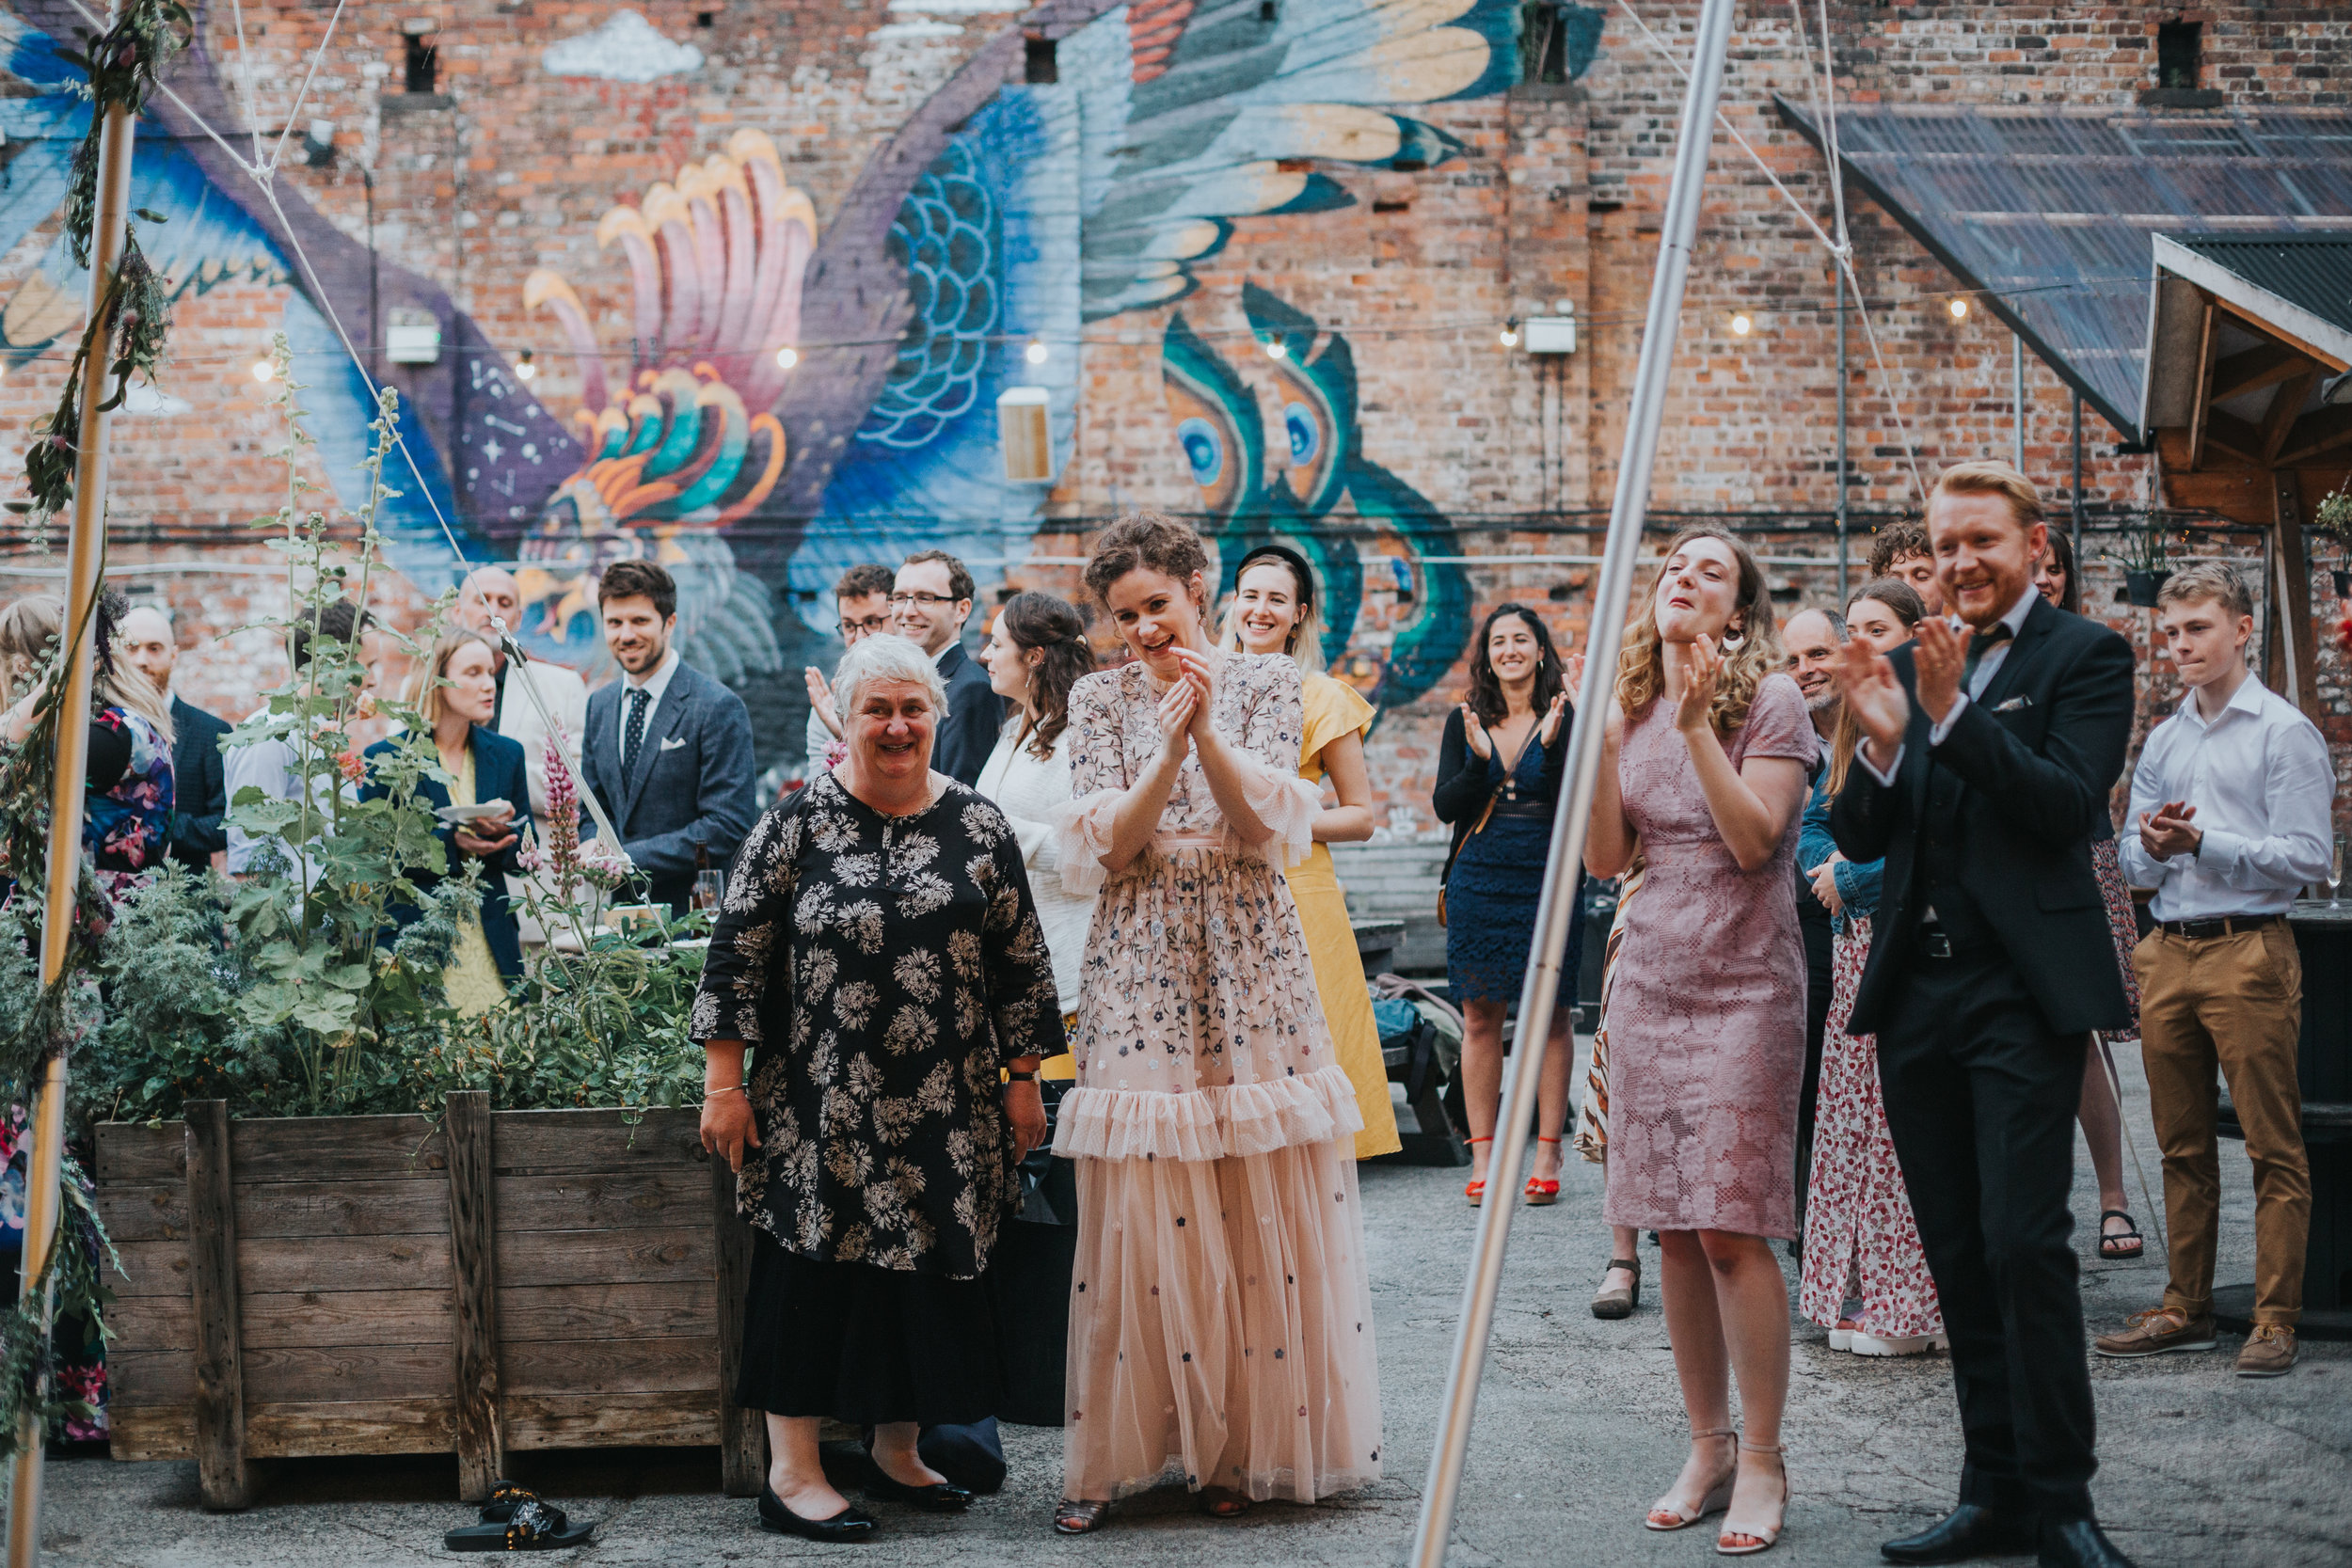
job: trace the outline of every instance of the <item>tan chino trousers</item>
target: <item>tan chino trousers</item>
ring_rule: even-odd
[[[2228,1085],[2252,1165],[2256,1196],[2255,1323],[2292,1326],[2299,1320],[2311,1203],[2310,1170],[2301,1133],[2297,1056],[2301,1006],[2299,957],[2289,927],[2275,924],[2253,930],[2200,939],[2153,930],[2135,949],[2135,965],[2140,984],[2143,1058],[2164,1178],[2170,1275],[2163,1305],[2201,1318],[2211,1311],[2219,1206],[2217,1068]]]

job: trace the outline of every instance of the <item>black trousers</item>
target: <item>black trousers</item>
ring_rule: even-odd
[[[1803,1236],[1826,1022],[1831,1005],[1834,964],[1834,935],[1828,912],[1814,899],[1808,885],[1799,892],[1800,927],[1806,958],[1806,1051],[1798,1111],[1794,1180],[1798,1237]]]
[[[1959,1500],[2010,1513],[2031,1511],[2052,1519],[2090,1518],[2095,1433],[2070,1209],[2075,1117],[2088,1037],[2055,1035],[1999,950],[1976,949],[1947,958],[1915,956],[1876,1040],[1886,1115],[1949,1337],[1966,1455]]]

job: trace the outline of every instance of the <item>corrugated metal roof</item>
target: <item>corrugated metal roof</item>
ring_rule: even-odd
[[[2268,110],[2191,115],[2081,109],[1858,105],[1838,111],[1839,138],[1850,181],[1883,207],[2028,342],[2036,353],[2118,429],[2137,436],[2146,348],[2153,234],[2257,236],[2352,225],[2352,112]],[[1820,145],[1819,131],[1804,108],[1776,98],[1783,119]]]
[[[2261,289],[2298,306],[2337,327],[2352,332],[2352,230],[2331,232],[2254,236],[2201,234],[2172,236],[2182,246],[2203,256]]]

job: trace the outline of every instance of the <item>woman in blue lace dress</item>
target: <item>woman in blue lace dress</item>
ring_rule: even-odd
[[[1447,717],[1433,802],[1438,818],[1453,825],[1453,846],[1443,885],[1450,997],[1465,1015],[1461,1075],[1474,1164],[1466,1195],[1473,1207],[1482,1204],[1501,1093],[1504,1015],[1521,994],[1536,923],[1553,819],[1574,717],[1567,696],[1582,659],[1563,660],[1539,615],[1524,606],[1509,602],[1490,612],[1476,641],[1468,699]],[[1574,1060],[1570,1020],[1573,990],[1556,1006],[1539,1094],[1539,1142],[1523,1197],[1536,1206],[1556,1202]],[[1581,895],[1576,900],[1562,974],[1578,974],[1582,936]]]

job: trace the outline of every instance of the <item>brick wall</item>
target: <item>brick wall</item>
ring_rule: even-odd
[[[1581,81],[1415,108],[1467,152],[1414,173],[1317,161],[1354,204],[1311,215],[1244,217],[1179,309],[1236,365],[1254,350],[1240,295],[1253,282],[1349,340],[1358,372],[1362,451],[1443,512],[1470,555],[1591,554],[1612,493],[1671,157],[1680,82],[1613,8]],[[706,55],[702,71],[644,83],[557,79],[539,66],[545,49],[606,24],[619,8],[601,0],[437,0],[346,11],[296,117],[331,120],[332,167],[290,156],[277,177],[355,240],[372,236],[361,167],[373,172],[373,239],[382,258],[443,286],[502,350],[536,349],[545,405],[568,417],[580,379],[544,316],[524,309],[522,278],[544,266],[573,281],[607,343],[628,337],[627,267],[596,241],[597,218],[748,125],[766,131],[823,224],[834,220],[867,163],[1006,20],[868,0],[790,5],[634,0],[657,33]],[[1755,541],[1771,557],[1825,557],[1833,542],[1814,524],[1835,506],[1836,327],[1828,261],[1803,221],[1720,134],[1653,488],[1653,514],[1720,513],[1769,530]],[[278,606],[283,590],[234,567],[265,565],[245,525],[285,500],[279,431],[249,370],[279,325],[289,281],[245,271],[182,296],[164,388],[175,408],[117,421],[115,562],[173,567],[143,578],[180,609],[189,693],[234,715],[278,671],[268,637],[233,628]],[[2340,8],[1847,3],[1831,7],[1840,92],[1858,102],[2127,105],[2153,83],[2155,26],[2181,18],[2203,23],[2206,80],[2236,104],[2342,104],[2352,87]],[[2010,448],[2010,338],[1986,311],[1956,323],[1946,309],[1954,282],[1882,213],[1856,197],[1851,206],[1858,262],[1898,397],[1891,403],[1855,333],[1847,391],[1857,557],[1872,522],[1911,503],[1905,430],[1922,468]],[[1127,505],[1198,508],[1200,495],[1176,454],[1161,367],[1168,309],[1132,311],[1088,328],[1073,453],[1050,499],[1041,555],[1074,554],[1093,523]],[[1774,92],[1804,100],[1808,61],[1784,5],[1743,7],[1726,79],[1725,112],[1817,222],[1831,211],[1820,156],[1771,109]],[[1426,839],[1437,733],[1460,671],[1383,720],[1368,746],[1390,837]],[[317,5],[244,7],[256,119],[272,133],[284,123],[329,14]],[[1469,569],[1477,611],[1515,596],[1536,603],[1559,637],[1580,646],[1591,609],[1589,566],[1495,561]],[[2147,505],[2153,475],[2092,415],[2086,418],[2086,498],[2102,513]],[[2056,491],[2066,484],[2068,400],[2057,378],[2037,363],[2028,377],[2027,467]],[[1561,364],[1501,349],[1499,324],[1573,301],[1581,349]],[[62,359],[55,347],[0,379],[0,428],[21,430],[55,398]],[[441,95],[404,101],[401,23],[436,23]],[[41,224],[0,260],[12,334],[54,230]],[[1687,52],[1698,4],[1645,0],[1638,8],[1670,51]],[[1831,594],[1834,570],[1775,565],[1784,607]],[[205,46],[237,97],[235,21],[211,8]],[[2328,652],[2322,691],[2352,740],[2342,663]],[[1074,568],[1040,563],[1008,583],[1075,591]],[[772,727],[768,752],[798,745],[788,690]],[[314,452],[300,468],[314,486],[333,479]],[[1735,307],[1758,324],[1744,340],[1728,329]],[[297,369],[320,383],[336,371],[329,357]]]

